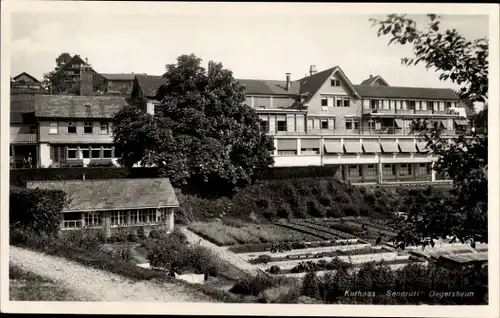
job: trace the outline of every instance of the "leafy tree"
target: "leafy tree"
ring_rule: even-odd
[[[484,135],[473,132],[470,137],[462,133],[450,143],[441,136],[441,128],[424,122],[417,124],[413,128],[427,144],[431,153],[438,158],[434,165],[435,170],[449,176],[453,181],[452,198],[442,198],[432,203],[421,201],[421,205],[411,211],[405,229],[397,239],[404,245],[412,242],[431,243],[432,239],[442,236],[451,235],[464,242],[487,241],[487,190],[488,140],[487,136],[488,86],[488,39],[484,38],[471,41],[465,39],[456,29],[440,31],[440,18],[434,14],[428,14],[429,24],[425,30],[418,29],[416,22],[405,15],[391,14],[382,20],[370,19],[378,29],[378,36],[387,35],[391,37],[389,44],[412,45],[414,56],[402,58],[402,64],[408,66],[425,63],[427,69],[432,69],[439,73],[440,80],[449,80],[460,86],[459,95],[469,106],[478,103],[484,103],[484,109],[476,115],[473,121],[484,129]],[[448,204],[448,208],[442,206]]]
[[[126,107],[115,115],[114,122],[115,126],[114,137],[115,141],[123,150],[122,163],[129,167],[135,163],[158,165],[161,174],[170,178],[177,185],[195,184],[204,185],[205,189],[224,191],[248,184],[253,181],[258,172],[272,164],[274,160],[270,154],[273,149],[273,139],[260,130],[260,121],[255,111],[245,104],[245,89],[234,79],[231,71],[223,68],[222,64],[210,61],[207,70],[201,66],[201,59],[193,55],[183,55],[177,58],[177,64],[167,65],[167,72],[163,75],[167,83],[158,89],[157,97],[162,103],[156,107],[155,116],[137,112],[130,107]],[[207,185],[215,186],[210,189]]]

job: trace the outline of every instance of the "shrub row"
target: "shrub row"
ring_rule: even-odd
[[[10,225],[22,229],[40,234],[54,235],[59,231],[61,220],[61,212],[65,206],[66,202],[66,195],[63,191],[46,189],[31,189],[16,187],[10,187],[9,211],[10,219]]]

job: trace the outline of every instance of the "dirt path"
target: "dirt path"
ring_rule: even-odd
[[[226,247],[221,247],[202,238],[195,233],[184,227],[181,228],[181,230],[186,236],[189,242],[195,244],[199,244],[211,250],[223,259],[229,262],[241,270],[248,273],[252,275],[256,275],[263,272],[256,267],[248,263],[243,259],[225,248]]]
[[[73,291],[78,298],[93,301],[150,301],[173,302],[213,302],[209,297],[184,286],[170,283],[165,283],[159,284],[147,281],[137,282],[127,278],[115,274],[85,266],[65,259],[36,252],[14,246],[10,246],[9,260],[11,264],[15,265],[24,270],[50,279]]]

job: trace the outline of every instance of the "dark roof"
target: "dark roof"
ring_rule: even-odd
[[[125,97],[95,96],[53,95],[37,95],[35,101],[36,117],[47,118],[110,118],[125,105],[126,105],[127,101]],[[90,106],[85,105],[90,104]]]
[[[136,74],[135,78],[136,78],[139,85],[145,97],[156,97],[157,92],[160,86],[164,84],[166,84],[166,79],[161,76],[146,75]]]
[[[339,72],[344,79],[346,83],[350,86],[355,94],[358,94],[355,87],[344,73],[340,67],[336,66],[331,68],[303,78],[299,80],[300,84],[300,94],[305,96],[304,104],[308,103],[314,96],[318,91],[326,80],[335,72]]]
[[[297,81],[290,81],[291,85],[288,91],[286,89],[286,81],[270,80],[248,79],[236,79],[241,85],[245,86],[245,90],[246,94],[269,95],[299,95],[299,87],[300,83]]]
[[[41,94],[11,94],[10,99],[10,111],[13,112],[34,112],[35,110],[35,100]]]
[[[454,263],[463,264],[477,262],[483,262],[488,261],[488,252],[475,252],[473,253],[455,254],[447,255],[443,255],[439,257],[441,258],[450,261]]]
[[[459,98],[457,94],[452,89],[440,88],[431,88],[409,87],[380,86],[376,86],[354,85],[356,90],[362,97],[395,98],[427,99],[437,99],[458,100]]]
[[[85,61],[78,55],[74,55],[71,59],[58,70],[55,74],[59,73],[60,72],[65,69],[74,64],[84,64],[86,65]]]
[[[35,181],[27,182],[27,188],[34,188],[58,189],[66,192],[69,204],[62,212],[93,210],[126,209],[166,207],[178,207],[178,202],[173,188],[168,178],[157,178],[141,179],[118,179],[96,180]]]
[[[378,79],[382,80],[387,86],[389,86],[387,82],[379,75],[375,75],[377,76],[371,76],[363,81],[362,81],[360,85],[372,86],[376,81]]]
[[[28,77],[34,82],[40,83],[40,81],[36,79],[36,78],[25,72],[23,72],[18,75],[12,78],[15,82],[19,77],[23,76],[23,75]]]
[[[135,76],[138,75],[148,75],[144,73],[139,74],[131,73],[100,73],[105,79],[110,80],[115,80],[130,81],[134,80]]]

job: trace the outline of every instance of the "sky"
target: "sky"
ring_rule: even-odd
[[[80,12],[16,12],[12,14],[11,63],[11,76],[26,72],[39,79],[54,68],[56,57],[63,52],[87,57],[94,69],[101,73],[146,73],[159,76],[164,73],[166,64],[174,63],[179,55],[193,53],[202,59],[205,67],[211,59],[232,70],[236,78],[285,80],[285,73],[291,73],[292,80],[304,77],[312,64],[316,65],[318,71],[339,65],[354,84],[358,84],[370,75],[381,75],[391,86],[406,86],[456,88],[453,83],[439,81],[437,73],[426,70],[424,66],[412,67],[401,66],[401,58],[412,55],[411,46],[388,45],[389,37],[377,37],[377,30],[368,19],[374,15],[348,15],[316,14],[290,15],[278,13],[266,14],[244,14],[232,15],[228,13],[186,14],[159,14],[152,16],[145,14],[123,14]],[[470,40],[488,36],[488,16],[474,15],[442,15],[441,28],[455,28]],[[409,15],[423,26],[428,22],[425,15]]]

